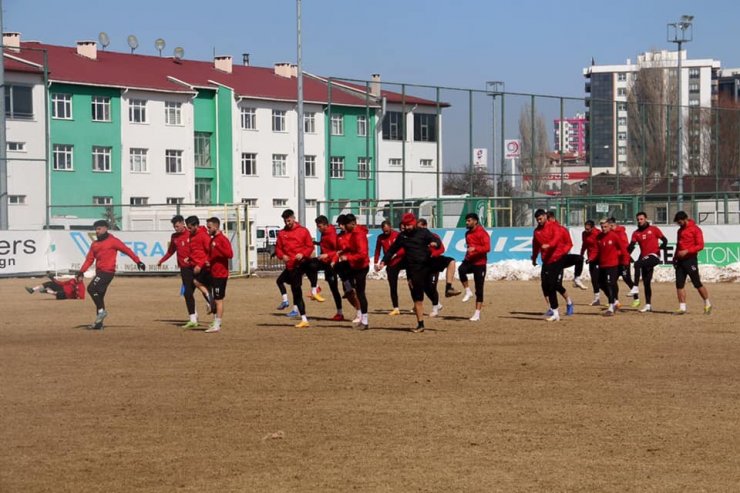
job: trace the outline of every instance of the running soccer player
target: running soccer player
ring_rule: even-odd
[[[646,212],[638,212],[636,218],[638,226],[632,235],[631,241],[628,247],[628,252],[631,254],[637,244],[640,248],[640,257],[635,263],[634,268],[635,272],[634,279],[635,288],[639,285],[640,279],[642,276],[646,305],[639,311],[644,313],[652,311],[651,301],[652,293],[651,282],[653,274],[654,268],[661,263],[660,254],[661,250],[666,251],[668,240],[659,228],[650,224],[648,220]],[[637,307],[640,303],[639,298],[634,301],[632,306]]]
[[[335,263],[346,262],[349,267],[348,279],[353,290],[354,296],[359,304],[358,313],[352,324],[359,325],[361,330],[369,330],[368,311],[368,302],[366,294],[367,275],[369,271],[369,249],[367,236],[368,230],[364,225],[358,225],[354,214],[347,214],[344,219],[344,227],[345,233],[348,237],[341,250],[335,254]]]
[[[604,313],[605,316],[613,316],[617,308],[616,303],[616,287],[619,275],[619,267],[621,259],[627,254],[626,249],[621,239],[615,231],[616,225],[614,220],[611,218],[606,221],[602,227],[602,231],[597,238],[597,246],[595,251],[589,259],[589,262],[598,262],[599,266],[600,280],[600,285],[608,297],[609,307]]]
[[[310,327],[306,314],[305,305],[301,290],[303,271],[300,265],[312,256],[314,247],[310,232],[296,221],[294,211],[287,208],[282,214],[285,227],[278,232],[276,251],[277,257],[283,260],[289,273],[289,280],[294,303],[298,309],[302,320],[294,326],[301,329]]]
[[[212,281],[211,282],[212,293],[215,306],[215,316],[213,322],[205,332],[210,333],[220,332],[224,310],[224,301],[229,273],[229,261],[233,256],[233,250],[230,242],[220,229],[220,220],[216,217],[212,217],[207,220],[207,229],[211,237],[208,254],[208,261],[210,268]]]
[[[390,295],[393,308],[388,314],[392,316],[400,315],[398,292],[398,279],[404,254],[404,250],[400,249],[392,259],[386,265],[386,273],[390,291]],[[399,235],[399,232],[394,230],[391,225],[390,221],[385,220],[381,224],[382,233],[377,237],[374,255],[374,267],[376,271],[380,271],[381,267],[379,263],[382,254],[387,253],[393,243]]]
[[[413,213],[405,213],[402,218],[403,230],[390,247],[379,264],[381,268],[392,260],[393,256],[402,248],[405,250],[404,259],[408,279],[410,280],[415,313],[417,320],[417,327],[410,330],[415,333],[419,333],[425,331],[423,316],[423,299],[425,294],[432,300],[434,299],[432,274],[429,262],[431,255],[431,249],[437,246],[434,237],[428,229],[418,228],[416,218]]]
[[[704,301],[704,314],[711,315],[712,307],[707,289],[701,282],[698,264],[697,255],[704,247],[703,232],[696,224],[684,211],[679,211],[674,215],[674,220],[678,225],[676,252],[673,259],[676,273],[676,285],[679,308],[674,314],[679,315],[685,314],[687,310],[685,284],[687,275]]]
[[[432,259],[431,263],[432,267],[435,286],[438,281],[439,273],[445,271],[445,297],[453,297],[462,293],[453,288],[454,275],[457,269],[455,260],[451,257],[442,255],[446,250],[441,238],[437,234],[432,232],[432,234],[435,238],[438,246],[432,250],[431,255]],[[418,227],[427,229],[428,226],[427,219],[421,218],[417,221]]]
[[[334,270],[331,266],[331,261],[337,250],[337,235],[335,227],[330,224],[326,216],[320,215],[315,220],[317,229],[321,236],[320,240],[318,244],[320,248],[320,256],[309,259],[305,264],[304,269],[309,280],[312,286],[316,286],[318,278],[318,271],[324,271],[325,279],[329,285],[336,308],[336,313],[331,320],[336,321],[341,321],[345,320],[343,315],[341,294],[339,293],[337,276]],[[319,301],[323,301],[322,297]]]
[[[198,327],[198,316],[195,306],[194,292],[195,288],[194,279],[193,266],[190,261],[190,233],[185,224],[185,220],[182,215],[175,215],[171,220],[175,232],[172,233],[167,252],[158,262],[158,267],[164,263],[175,253],[180,271],[183,290],[183,294],[189,316],[189,321],[181,327],[186,328],[193,328]]]
[[[569,252],[573,245],[569,230],[558,222],[553,211],[549,211],[546,213],[548,221],[553,222],[563,230],[561,232],[563,241],[567,244],[563,246],[564,249],[568,243],[569,245],[567,252],[563,258],[563,270],[574,266],[574,279],[573,283],[575,287],[585,290],[586,288],[581,279],[584,265],[584,260],[583,255],[573,254]]]
[[[625,284],[630,288],[629,294],[634,298],[631,306],[635,307],[639,306],[639,290],[636,284],[633,282],[631,274],[631,267],[632,259],[627,249],[629,242],[625,227],[616,223],[616,219],[612,217],[609,221],[613,224],[612,229],[618,236],[624,247],[624,255],[620,258],[619,273],[620,277],[624,280]],[[616,296],[617,300],[617,308],[621,307],[618,300],[619,296],[619,290],[617,286]]]
[[[210,246],[210,236],[206,227],[200,225],[198,217],[193,215],[186,218],[185,223],[190,235],[190,254],[189,261],[193,266],[194,283],[196,288],[201,292],[206,302],[206,313],[209,314],[214,311],[213,297],[211,291],[211,277],[208,262],[208,253]],[[191,326],[186,328],[195,328]]]
[[[486,274],[487,262],[487,255],[490,250],[490,235],[479,223],[479,218],[477,214],[473,213],[466,214],[466,226],[465,239],[467,247],[465,256],[462,262],[458,268],[458,273],[463,287],[465,291],[462,302],[467,302],[472,298],[473,294],[469,286],[468,278],[468,274],[472,273],[474,280],[476,304],[475,311],[470,321],[479,321],[481,313],[484,297],[484,283]]]
[[[600,293],[599,278],[598,263],[588,261],[597,247],[596,244],[597,238],[600,232],[595,226],[595,222],[592,220],[587,220],[584,224],[584,230],[582,233],[581,257],[586,253],[586,261],[589,267],[589,274],[591,279],[592,289],[594,296],[591,306],[600,306]]]
[[[535,213],[535,218],[538,225],[534,230],[532,248],[532,265],[537,266],[537,255],[541,256],[542,263],[541,274],[541,287],[543,294],[547,299],[549,308],[546,314],[546,320],[552,322],[560,320],[557,297],[559,289],[565,291],[562,285],[563,265],[563,258],[568,249],[568,244],[559,225],[552,221],[548,220],[546,212],[542,209],[537,209]],[[567,297],[567,314],[572,314],[572,300]]]
[[[96,308],[96,319],[88,328],[95,330],[103,330],[103,321],[107,316],[104,299],[108,286],[113,280],[116,270],[116,259],[118,252],[124,253],[134,261],[140,271],[144,271],[146,267],[136,254],[120,240],[108,232],[109,226],[108,222],[104,220],[97,220],[93,225],[95,229],[96,239],[91,245],[85,260],[76,276],[77,282],[82,282],[84,274],[95,262],[95,275],[87,290],[91,296]]]

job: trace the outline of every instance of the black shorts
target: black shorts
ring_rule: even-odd
[[[194,275],[194,280],[201,284],[207,286],[211,286],[213,279],[210,270],[203,268],[199,273]]]
[[[225,297],[228,278],[212,278],[211,284],[211,288],[213,293],[213,298],[216,300],[223,300]]]
[[[685,285],[686,277],[689,277],[694,287],[698,289],[702,287],[703,285],[700,278],[698,266],[698,262],[696,257],[689,257],[691,258],[679,259],[674,259],[674,265],[676,277],[676,289],[682,289]]]
[[[441,272],[445,270],[448,266],[454,259],[452,257],[442,256],[437,257],[432,257],[430,260],[430,267],[432,272]]]

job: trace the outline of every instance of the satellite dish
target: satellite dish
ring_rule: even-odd
[[[98,39],[104,51],[110,44],[110,39],[107,33],[105,32],[101,32],[100,31]]]
[[[182,47],[176,47],[174,50],[174,57],[177,61],[181,60],[184,56],[185,51],[184,50]]]
[[[161,57],[162,51],[165,48],[166,44],[165,40],[163,38],[159,38],[157,39],[156,39],[154,44],[159,53],[160,58]]]
[[[137,37],[134,35],[129,35],[127,39],[128,44],[131,49],[131,53],[134,53],[135,49],[137,49],[139,45]]]

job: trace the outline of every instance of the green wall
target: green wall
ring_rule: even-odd
[[[121,102],[119,89],[53,83],[50,88],[50,93],[72,94],[72,120],[65,120],[50,118],[51,158],[51,212],[52,216],[67,215],[88,218],[94,220],[103,217],[106,208],[92,206],[93,196],[111,196],[114,204],[119,205],[121,201]],[[73,146],[73,171],[58,171],[53,169],[53,154],[54,144],[65,144]],[[111,147],[111,172],[93,172],[92,167],[92,146]],[[111,122],[92,121],[92,96],[108,96],[111,101]],[[120,217],[122,207],[115,207],[115,216]],[[71,205],[83,205],[90,203],[91,207],[67,207]],[[52,115],[50,106],[48,115]]]
[[[233,143],[232,132],[232,112],[233,90],[221,86],[216,90],[200,90],[193,102],[194,108],[194,132],[207,132],[211,134],[210,145],[211,168],[195,167],[195,179],[207,179],[211,181],[211,203],[228,203],[233,202],[233,162],[232,147]]]
[[[343,199],[363,200],[376,198],[375,171],[375,126],[374,111],[369,111],[367,137],[361,137],[357,135],[357,115],[367,115],[366,108],[345,107],[332,105],[330,113],[344,115],[344,135],[331,135],[331,125],[330,114],[326,112],[325,120],[327,141],[326,146],[326,195],[328,200]],[[331,178],[331,157],[344,157],[345,169],[344,178]],[[357,161],[358,157],[370,157],[369,179],[358,179]]]

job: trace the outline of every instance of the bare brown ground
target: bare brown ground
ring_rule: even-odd
[[[28,280],[0,280],[3,318],[0,327],[0,491],[429,491],[736,491],[740,483],[739,316],[740,284],[708,285],[716,308],[711,316],[702,316],[699,296],[691,289],[688,316],[674,317],[667,313],[676,306],[672,285],[657,285],[654,306],[663,312],[643,315],[629,309],[608,320],[589,304],[589,291],[574,292],[578,314],[555,325],[539,320],[543,306],[537,282],[489,282],[483,323],[468,322],[473,307],[457,298],[445,301],[444,318],[427,320],[428,332],[415,335],[404,330],[415,324],[411,316],[387,317],[388,299],[385,281],[370,281],[371,331],[359,332],[346,323],[331,322],[332,303],[308,302],[313,325],[307,330],[295,329],[283,314],[273,310],[279,298],[272,279],[231,280],[228,290],[224,330],[217,335],[179,329],[185,310],[175,278],[136,279],[118,277],[108,292],[109,319],[102,333],[82,329],[94,315],[91,301],[57,301],[22,291]],[[408,293],[402,293],[403,305],[409,308]]]

